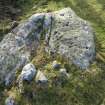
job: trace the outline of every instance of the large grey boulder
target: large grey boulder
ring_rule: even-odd
[[[95,55],[94,35],[94,34],[90,25],[88,22],[80,18],[69,8],[66,8],[59,11],[50,13],[45,13],[35,14],[31,16],[28,20],[24,22],[19,25],[8,34],[4,37],[4,38],[0,43],[0,82],[2,82],[8,79],[7,84],[9,80],[12,80],[11,77],[15,76],[15,72],[16,70],[21,68],[30,61],[30,59],[37,49],[39,44],[40,38],[41,38],[45,39],[46,43],[46,51],[50,52],[52,54],[58,54],[73,62],[74,64],[83,69],[85,69],[89,66]],[[4,78],[9,77],[6,79]]]
[[[4,38],[0,43],[0,83],[3,82],[5,82],[6,85],[10,83],[12,79],[11,78],[15,77],[15,71],[22,68],[23,66],[29,62],[30,62],[31,57],[36,51],[39,44],[40,37],[43,29],[43,22],[44,14],[38,14],[34,15],[26,21],[22,23],[19,25],[4,37]]]
[[[89,23],[86,21],[77,16],[74,12],[74,11],[69,8],[66,8],[59,11],[54,12],[52,15],[52,25],[50,33],[46,35],[46,40],[48,44],[47,51],[50,51],[51,54],[56,54],[60,55],[64,57],[70,61],[71,63],[71,61],[77,66],[83,69],[85,69],[89,66],[91,61],[94,59],[95,55],[95,50],[94,37],[94,33]]]

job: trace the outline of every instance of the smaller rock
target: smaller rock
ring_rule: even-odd
[[[60,62],[59,64],[56,60],[54,61],[53,61],[52,65],[53,69],[59,69],[60,67]]]
[[[52,85],[56,86],[57,87],[61,87],[65,86],[65,83],[66,85],[68,78],[71,76],[66,72],[68,71],[64,68],[62,68],[61,70],[60,68],[59,75],[55,76],[52,80]]]
[[[20,75],[20,78],[23,80],[29,81],[30,82],[34,77],[36,73],[36,71],[35,66],[31,63],[28,64],[24,66],[22,71]]]
[[[26,81],[30,82],[34,77],[36,73],[36,71],[35,66],[31,63],[28,64],[24,66],[22,71],[20,75],[19,75],[17,80],[19,91],[22,95],[24,92],[24,83],[22,82]]]
[[[36,78],[36,83],[45,83],[45,85],[48,81],[47,77],[45,76],[43,72],[39,70],[37,73]]]
[[[68,77],[68,79],[70,75],[68,74],[66,69],[65,68],[61,68],[60,70],[60,74],[65,77]]]
[[[13,97],[8,97],[5,101],[5,105],[15,105],[15,101],[14,101]]]

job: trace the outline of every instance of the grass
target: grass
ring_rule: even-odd
[[[66,68],[67,68],[69,69],[70,77],[63,87],[50,86],[47,88],[46,89],[40,88],[36,85],[34,79],[30,84],[25,82],[24,87],[25,94],[19,94],[16,86],[11,88],[9,91],[9,93],[14,95],[15,94],[14,98],[18,104],[19,105],[28,105],[26,104],[33,105],[102,105],[103,102],[104,104],[105,92],[105,72],[104,68],[103,70],[95,63],[93,64],[92,64],[89,70],[82,72],[84,71],[79,70],[73,65],[71,65],[66,64]],[[52,71],[51,63],[49,62],[52,62],[50,58],[49,60],[47,57],[48,62],[45,63],[46,66],[43,66],[40,68],[43,72],[47,69],[50,75],[54,76],[56,74],[53,72]],[[32,97],[31,94],[34,94]],[[62,65],[64,64],[66,63],[62,63]],[[44,58],[45,60],[45,55]],[[41,65],[42,61],[40,64]],[[54,75],[52,74],[54,73]],[[43,57],[42,58],[43,60]],[[67,66],[68,65],[68,67]]]
[[[86,71],[82,71],[77,68],[73,65],[69,65],[65,63],[65,67],[69,70],[70,76],[70,78],[65,86],[60,88],[52,87],[45,90],[36,89],[36,87],[33,80],[31,84],[27,84],[26,87],[27,93],[34,92],[36,96],[31,99],[29,97],[25,97],[22,95],[15,95],[18,97],[15,97],[19,105],[105,105],[105,0],[39,0],[30,0],[27,2],[23,2],[22,7],[23,11],[23,15],[19,18],[22,20],[26,19],[30,16],[35,13],[42,12],[48,12],[58,10],[65,7],[70,7],[75,11],[77,15],[86,20],[90,22],[93,28],[95,33],[96,51],[96,61],[94,61],[90,68]],[[42,49],[38,50],[38,54],[37,55],[32,61],[38,69],[44,70],[45,68],[46,70],[45,65],[48,65],[46,69],[51,70],[50,64],[54,59],[43,52],[43,46]],[[60,57],[55,58],[57,59],[64,64],[64,63]],[[19,93],[16,91],[12,91],[16,89],[10,89],[13,93]]]
[[[72,64],[70,65],[66,63],[68,62],[63,61],[63,60],[60,56],[56,58],[52,58],[52,57],[44,53],[43,49],[43,47],[41,46],[38,51],[39,51],[36,55],[32,61],[37,68],[38,69],[42,70],[45,74],[47,69],[47,74],[45,75],[50,75],[49,79],[51,80],[54,76],[58,75],[57,72],[53,72],[53,70],[51,66],[51,62],[55,59],[56,59],[60,62],[61,62],[62,67],[64,67],[68,70],[69,70],[70,77],[64,85],[63,87],[57,87],[52,85],[47,88],[43,89],[44,88],[40,88],[36,85],[34,80],[30,83],[25,82],[24,87],[25,94],[20,94],[18,91],[17,87],[14,85],[9,91],[10,95],[13,95],[15,100],[16,101],[18,105],[100,105],[105,104],[105,75],[105,68],[102,69],[102,66],[101,66],[95,62],[93,63],[89,69],[90,70],[84,71],[80,70],[73,65]],[[39,52],[43,52],[43,53],[39,53]]]

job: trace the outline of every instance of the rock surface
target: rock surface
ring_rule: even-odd
[[[3,82],[7,76],[9,77],[8,80],[11,79],[10,73],[13,76],[16,70],[21,68],[30,61],[31,56],[35,53],[39,44],[40,38],[44,38],[46,42],[46,51],[50,52],[52,54],[59,54],[64,57],[73,62],[74,64],[83,69],[85,69],[89,66],[95,55],[94,35],[94,34],[91,27],[88,22],[80,18],[69,8],[66,8],[59,11],[50,13],[43,13],[32,15],[28,20],[24,22],[19,25],[8,34],[4,37],[4,38],[0,43],[0,83],[1,81]]]
[[[8,73],[8,74],[5,78],[4,82],[6,87],[7,87],[11,86],[13,81],[15,80],[15,76],[14,73]]]

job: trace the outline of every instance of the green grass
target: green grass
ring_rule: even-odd
[[[67,70],[69,70],[70,77],[65,84],[61,87],[57,87],[52,85],[45,89],[41,88],[40,88],[36,85],[34,80],[29,84],[30,83],[26,83],[25,82],[24,87],[25,94],[19,94],[18,90],[16,86],[13,87],[9,90],[11,94],[9,95],[14,95],[14,97],[18,105],[28,105],[26,104],[33,105],[100,105],[105,104],[105,75],[105,68],[102,68],[102,65],[98,65],[102,63],[100,63],[94,62],[89,69],[90,70],[84,71],[80,70],[72,64],[71,65],[67,64],[67,62],[60,57],[54,58],[51,57],[46,54],[42,51],[42,47],[43,49],[42,45],[40,50],[40,47],[36,56],[33,60],[32,63],[34,63],[36,67],[46,73],[45,71],[47,70],[47,74],[45,75],[48,75],[53,76],[49,78],[51,82],[52,77],[57,76],[56,75],[57,70],[56,72],[53,72],[51,65],[52,61],[55,59],[56,59],[60,62],[61,62],[62,67],[66,67]],[[29,96],[33,93],[35,95],[32,97]],[[39,53],[39,52],[43,52],[43,53]]]
[[[36,96],[31,99],[27,97],[25,97],[21,95],[17,96],[16,99],[18,101],[19,105],[27,105],[25,104],[34,105],[105,105],[105,0],[39,0],[30,0],[27,2],[22,2],[22,6],[21,7],[23,10],[23,15],[19,18],[22,20],[26,19],[30,16],[35,13],[42,12],[48,12],[58,10],[65,7],[70,7],[75,11],[77,15],[86,20],[90,22],[94,30],[95,34],[96,49],[97,57],[96,55],[96,60],[87,71],[82,71],[77,68],[73,65],[64,64],[68,70],[69,68],[69,72],[71,76],[68,82],[65,86],[61,88],[57,88],[53,87],[46,90],[37,90],[36,87],[32,81],[31,86],[29,83],[26,87],[26,91],[28,88],[29,92],[35,92]],[[32,61],[36,66],[36,67],[41,69],[41,70],[45,69],[44,67],[47,63],[48,65],[47,69],[51,70],[50,69],[50,63],[48,63],[53,61],[53,60],[49,55],[48,57],[45,53],[41,53],[39,56],[40,52]],[[61,58],[57,57],[57,59],[63,63]],[[12,91],[12,90],[13,89],[9,90]]]

